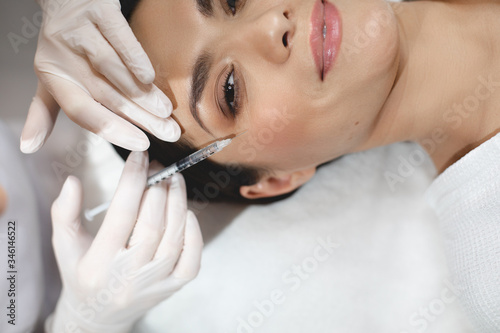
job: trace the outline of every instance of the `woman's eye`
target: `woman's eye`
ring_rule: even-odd
[[[239,99],[239,83],[238,76],[233,66],[227,72],[221,79],[218,90],[216,97],[218,105],[222,112],[225,117],[235,119],[238,113],[239,107],[240,106]]]
[[[230,114],[234,117],[236,116],[238,109],[238,105],[237,96],[238,98],[237,84],[235,84],[234,71],[234,67],[227,75],[223,89],[224,91],[224,100],[226,105],[229,110]]]
[[[231,71],[229,76],[226,81],[225,88],[224,86],[225,95],[224,93],[226,103],[231,108],[229,109],[234,110],[234,102],[235,97],[234,82],[234,71],[235,70]]]
[[[238,5],[238,3],[242,0],[225,0],[228,10],[233,14],[231,15],[235,15],[237,11],[239,3]]]
[[[236,12],[236,1],[238,0],[227,0],[227,4],[229,8],[233,14],[233,16]]]

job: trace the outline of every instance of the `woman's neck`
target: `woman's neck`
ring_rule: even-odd
[[[366,147],[361,150],[400,141],[411,140],[420,143],[430,155],[439,173],[468,152],[495,134],[500,128],[500,54],[500,5],[492,3],[453,4],[436,1],[418,1],[410,3],[393,3],[392,5],[398,19],[400,35],[400,53],[398,73],[392,90],[381,112],[375,129]]]

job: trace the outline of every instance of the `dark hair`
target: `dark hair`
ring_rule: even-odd
[[[128,21],[129,21],[134,10],[140,1],[141,0],[120,0],[121,8],[122,13],[127,20]]]

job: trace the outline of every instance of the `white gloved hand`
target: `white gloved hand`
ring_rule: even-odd
[[[21,136],[21,150],[26,153],[35,152],[42,146],[52,131],[60,106],[72,121],[84,128],[103,137],[108,141],[129,150],[146,150],[149,145],[149,139],[134,124],[150,132],[161,140],[174,142],[179,139],[181,131],[177,123],[171,118],[172,104],[166,95],[153,84],[155,73],[150,61],[121,12],[119,0],[39,0],[43,13],[43,20],[40,31],[35,61],[35,70],[39,79],[37,91],[29,110],[27,120]]]
[[[82,196],[81,184],[76,177],[68,177],[59,196],[52,205],[53,233],[52,241],[63,284],[63,288],[55,311],[44,324],[47,333],[77,332],[110,333],[130,331],[133,324],[151,308],[171,295],[196,276],[199,270],[203,243],[199,226],[195,214],[187,209],[185,184],[183,177],[179,174],[164,182],[145,190],[147,173],[147,152],[132,152],[127,160],[118,187],[102,225],[94,239],[84,230],[80,223]],[[128,245],[127,240],[132,232]]]

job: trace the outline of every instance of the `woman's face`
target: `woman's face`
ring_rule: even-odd
[[[182,137],[196,147],[201,147],[219,138],[247,131],[222,152],[213,156],[213,160],[221,163],[236,162],[283,172],[291,172],[315,167],[319,164],[366,146],[377,120],[377,116],[391,89],[397,70],[399,40],[396,20],[390,6],[383,0],[329,0],[336,8],[340,16],[339,27],[340,49],[331,68],[323,77],[315,62],[311,40],[322,36],[313,33],[313,10],[316,5],[323,12],[324,4],[319,0],[142,0],[132,18],[131,26],[148,54],[156,70],[156,83],[172,100],[175,110],[173,115],[183,129]]]

